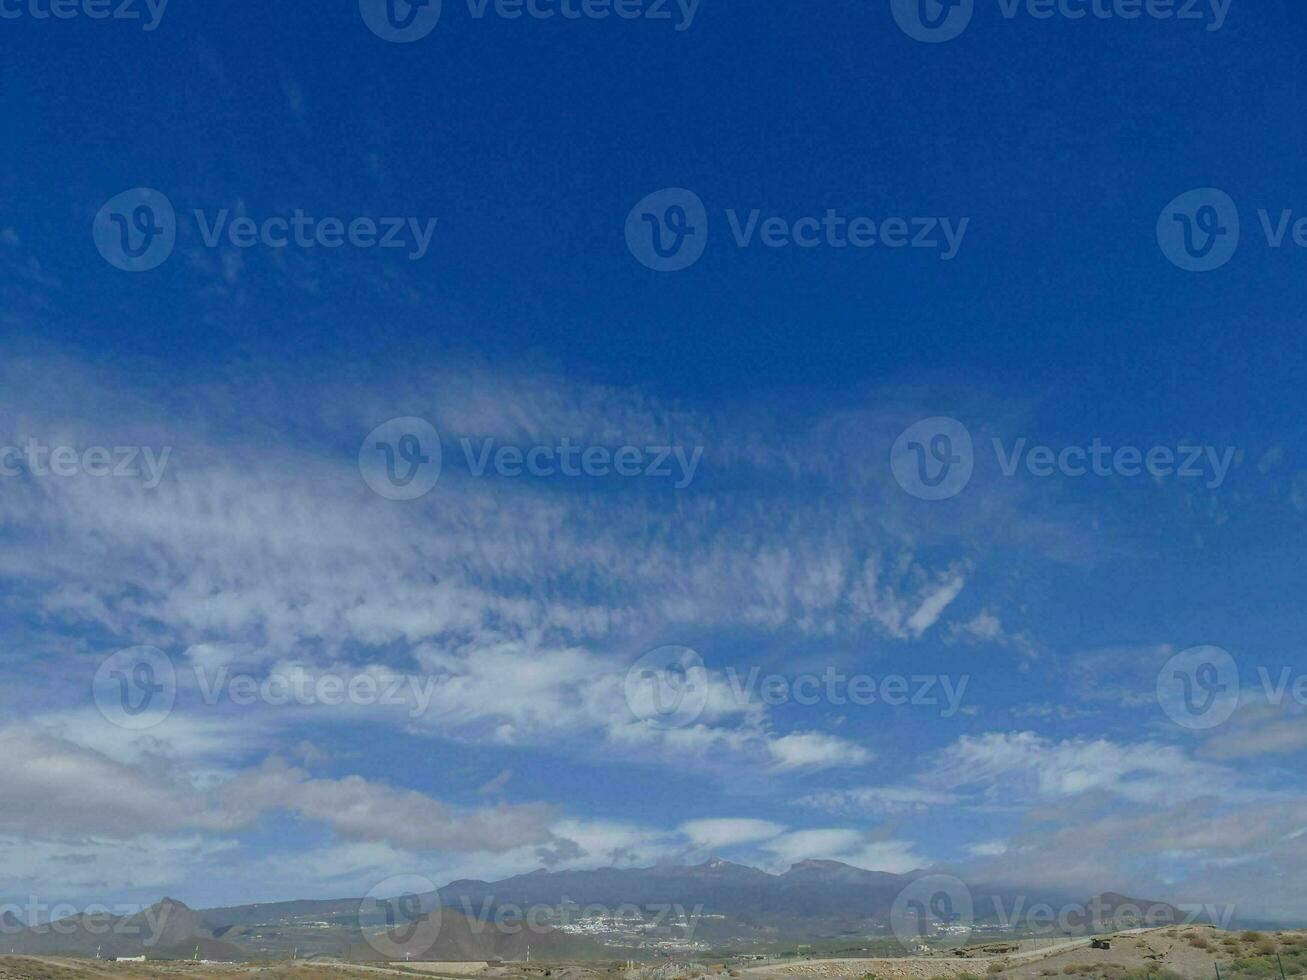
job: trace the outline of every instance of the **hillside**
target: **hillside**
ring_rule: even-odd
[[[433,913],[420,920],[384,934],[382,942],[372,945],[365,942],[350,949],[345,958],[351,961],[369,962],[407,958],[430,961],[524,961],[529,954],[534,959],[587,959],[599,956],[602,952],[593,942],[540,925],[527,926],[519,922],[494,923],[470,918],[449,908]],[[435,942],[428,944],[427,937],[435,935]],[[393,955],[401,950],[404,955]]]
[[[529,941],[533,955],[573,958],[686,955],[712,948],[746,948],[752,944],[887,936],[895,899],[925,872],[901,874],[867,870],[833,861],[805,860],[778,874],[714,858],[701,864],[528,873],[498,881],[459,880],[421,898],[417,908],[425,914],[440,909],[440,928],[427,949],[411,951],[424,958],[449,960],[524,959]],[[16,953],[190,958],[198,947],[202,957],[214,959],[328,955],[373,960],[383,956],[365,940],[386,925],[379,920],[359,920],[360,898],[256,904],[196,911],[169,897],[133,917],[80,916],[37,928],[12,931],[8,944]],[[1040,906],[1070,906],[1083,911],[1058,925],[1077,934],[1183,921],[1175,907],[1109,892],[1085,903],[1031,889],[971,887],[976,930],[1024,931]],[[1140,910],[1147,910],[1156,918],[1139,922]],[[520,928],[524,916],[534,923],[530,929]]]
[[[61,954],[91,956],[98,954],[108,957],[147,955],[155,956],[190,955],[197,943],[213,943],[215,936],[201,924],[198,915],[183,903],[166,897],[158,903],[132,916],[118,917],[108,914],[80,915],[37,927],[13,932],[5,937],[5,946],[15,953],[41,955]]]

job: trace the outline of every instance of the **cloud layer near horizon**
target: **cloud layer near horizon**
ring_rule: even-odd
[[[900,396],[809,423],[799,435],[761,439],[759,432],[785,429],[759,411],[723,416],[664,406],[642,393],[451,370],[378,392],[345,390],[327,406],[296,392],[190,393],[188,398],[49,355],[5,362],[3,443],[171,447],[160,486],[103,478],[9,478],[0,489],[11,635],[33,653],[22,669],[8,669],[2,746],[17,765],[0,801],[0,850],[76,859],[17,862],[7,888],[25,880],[73,897],[162,887],[220,864],[234,868],[250,898],[265,898],[271,867],[278,885],[326,895],[415,867],[436,877],[695,858],[720,851],[772,868],[819,857],[900,872],[941,862],[975,875],[1071,888],[1179,888],[1199,901],[1232,887],[1258,908],[1293,909],[1291,889],[1252,888],[1269,863],[1302,861],[1303,799],[1228,764],[1236,758],[1295,751],[1297,715],[1256,716],[1195,745],[1135,726],[1097,737],[1058,734],[1034,705],[1017,727],[1002,716],[932,729],[920,752],[888,730],[868,733],[831,705],[804,714],[737,691],[711,662],[704,711],[691,724],[669,728],[633,715],[622,686],[627,668],[645,649],[692,635],[748,664],[751,649],[803,649],[806,662],[851,664],[822,649],[856,642],[886,652],[872,664],[883,673],[928,646],[994,659],[1017,679],[1040,657],[1039,640],[1020,620],[1021,602],[994,579],[1083,557],[1075,523],[1029,511],[1020,487],[981,484],[957,509],[923,512],[888,482],[882,462],[907,410]],[[429,416],[453,447],[462,436],[526,445],[568,437],[601,445],[702,445],[704,461],[693,485],[475,478],[453,458],[432,495],[411,505],[379,498],[362,483],[354,456],[362,436],[386,417]],[[710,811],[685,820],[613,818],[599,800],[503,777],[475,801],[458,778],[410,786],[349,757],[358,732],[412,752],[482,753],[504,772],[521,765],[639,770],[659,792],[705,795],[704,779],[716,783]],[[180,668],[177,708],[165,724],[142,734],[113,729],[89,704],[90,677],[108,652],[138,643],[162,647]],[[205,704],[201,682],[224,672],[258,679],[366,674],[418,684],[393,705]],[[1100,710],[1100,700],[1067,694],[1060,710]],[[148,868],[122,857],[145,847],[167,857]],[[953,815],[967,828],[943,839],[936,828]],[[1047,862],[1074,841],[1076,860]],[[280,840],[250,843],[274,826]],[[31,380],[58,375],[56,389]]]

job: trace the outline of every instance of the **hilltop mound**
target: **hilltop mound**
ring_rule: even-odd
[[[372,962],[406,958],[429,961],[452,961],[525,960],[529,951],[532,958],[548,959],[585,957],[596,952],[595,944],[552,928],[520,922],[470,918],[455,910],[447,908],[380,935],[378,943],[386,952],[366,943],[349,950],[346,959]],[[391,951],[398,951],[406,955],[393,955]]]

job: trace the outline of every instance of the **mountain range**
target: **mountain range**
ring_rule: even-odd
[[[529,944],[535,956],[624,958],[695,942],[744,948],[759,940],[889,935],[895,900],[928,872],[893,873],[867,870],[832,861],[804,860],[779,875],[715,858],[701,864],[566,871],[539,870],[493,882],[470,879],[457,880],[411,903],[408,919],[361,915],[362,899],[307,900],[196,910],[169,898],[131,917],[79,916],[36,928],[19,928],[18,922],[0,922],[0,952],[120,956],[185,957],[231,960],[259,957],[330,955],[356,959],[402,958],[393,954],[414,934],[435,938],[413,958],[441,960],[522,959]],[[945,896],[949,913],[987,928],[1031,914],[1041,904],[1057,908],[1080,903],[1044,890],[971,886],[969,915],[960,896]],[[1180,922],[1181,914],[1171,906],[1109,893],[1097,898],[1105,919],[1099,927],[1116,928],[1132,925],[1116,916],[1132,906],[1151,908],[1164,919]],[[929,881],[918,903],[937,902],[939,897]],[[1072,920],[1075,931],[1088,929]]]

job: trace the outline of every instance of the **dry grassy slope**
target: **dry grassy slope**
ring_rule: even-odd
[[[415,980],[412,972],[364,966],[328,965],[302,962],[297,964],[283,963],[267,966],[229,966],[218,964],[168,963],[148,964],[114,963],[59,957],[16,957],[0,956],[0,980],[395,980]]]
[[[879,980],[928,980],[969,976],[997,980],[1025,980],[1055,976],[1083,980],[1176,980],[1215,980],[1215,966],[1220,964],[1223,980],[1278,980],[1279,973],[1273,957],[1278,952],[1289,977],[1307,976],[1307,932],[1259,933],[1225,932],[1209,926],[1164,927],[1113,936],[1111,950],[1094,950],[1084,940],[1067,943],[1070,948],[1039,950],[1024,945],[1021,953],[1005,956],[987,955],[981,946],[962,950],[963,956],[950,955],[901,959],[824,960],[745,970],[757,980],[856,980],[871,976]]]
[[[966,977],[981,980],[1029,980],[1052,977],[1075,980],[1215,980],[1215,964],[1220,964],[1223,980],[1277,980],[1279,973],[1273,956],[1278,952],[1289,977],[1307,977],[1307,932],[1252,933],[1224,932],[1211,926],[1169,927],[1113,936],[1111,950],[1095,950],[1082,945],[1059,951],[1033,950],[1013,956],[985,956],[979,947],[960,956],[812,961],[742,971],[751,980],[925,980]],[[266,966],[209,966],[185,963],[151,964],[117,964],[52,957],[0,957],[0,980],[381,980],[432,975],[424,971],[358,964],[282,963]],[[488,969],[482,980],[623,980],[623,975],[593,964],[532,963],[529,968],[520,964]]]
[[[1217,965],[1226,980],[1262,977],[1279,979],[1279,969],[1275,959],[1277,952],[1289,978],[1307,975],[1307,932],[1226,932],[1206,925],[1153,930],[1139,935],[1114,939],[1110,950],[1080,949],[1061,954],[1042,961],[1005,970],[997,977],[1019,979],[1056,976],[1120,980],[1149,971],[1169,971],[1172,975],[1194,980],[1215,980]]]

